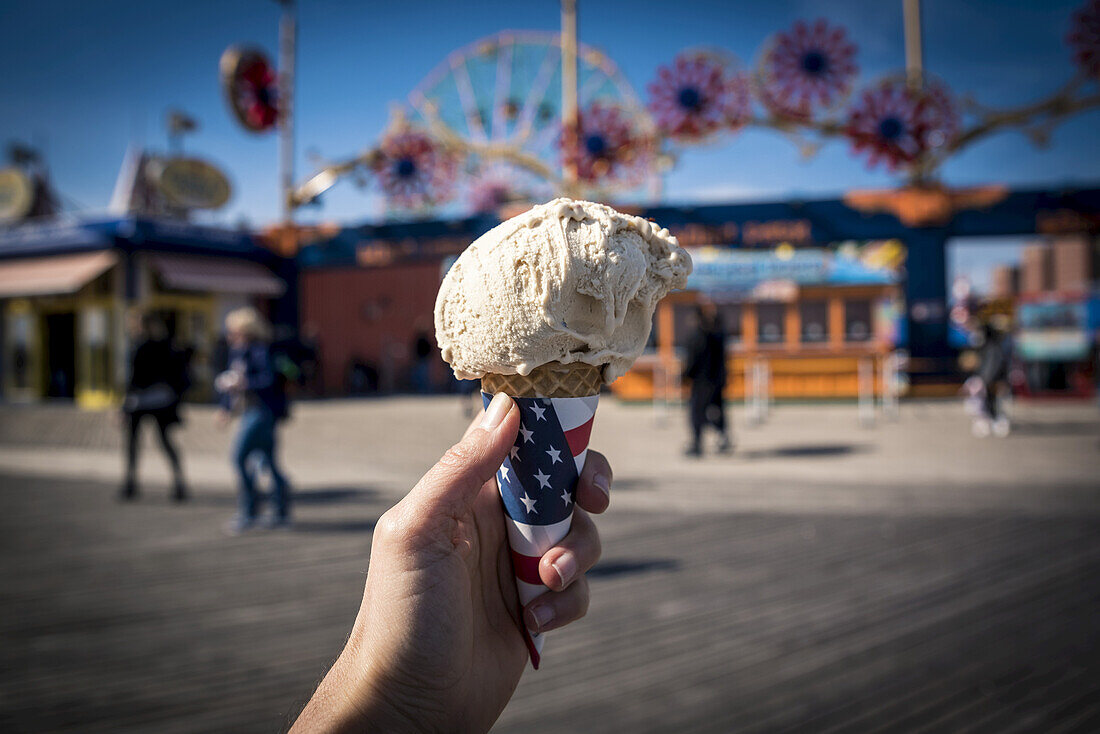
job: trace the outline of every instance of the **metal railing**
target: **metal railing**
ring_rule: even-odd
[[[869,356],[860,359],[857,364],[857,415],[860,426],[873,427],[880,412],[886,420],[897,420],[900,415],[900,397],[904,381],[902,373],[905,357],[902,351],[893,351],[879,357]],[[743,404],[746,423],[751,426],[763,424],[769,419],[774,401],[771,364],[767,358],[758,356],[744,361],[744,382]],[[653,415],[657,425],[666,425],[673,410],[681,401],[682,383],[679,367],[669,368],[662,362],[654,367]]]
[[[769,416],[772,404],[771,385],[771,366],[767,359],[759,357],[745,363],[745,390],[744,395],[746,415],[748,422],[753,425],[763,424]]]

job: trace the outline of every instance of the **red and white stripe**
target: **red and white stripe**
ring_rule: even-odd
[[[576,464],[578,477],[583,469],[594,418],[598,403],[599,395],[581,398],[551,398],[552,403]]]

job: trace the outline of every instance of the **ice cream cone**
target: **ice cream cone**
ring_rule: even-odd
[[[602,378],[602,368],[588,365],[551,363],[536,369],[528,376],[487,374],[482,378],[483,396],[486,406],[496,392],[505,392],[515,400],[521,412],[521,427],[511,451],[496,475],[505,511],[509,541],[520,604],[520,619],[525,605],[548,590],[541,580],[538,569],[542,556],[565,537],[570,528],[577,483],[584,466]],[[539,666],[544,635],[531,632],[525,628],[524,633],[533,667]]]
[[[523,416],[516,442],[496,475],[504,508],[520,603],[525,604],[547,591],[538,574],[540,558],[567,535],[601,385],[625,374],[647,345],[657,302],[675,288],[685,288],[692,261],[668,230],[647,219],[618,212],[598,203],[559,197],[499,224],[471,243],[448,270],[437,294],[434,316],[439,351],[458,379],[481,377],[486,404],[497,391],[512,395]],[[534,668],[539,666],[542,637],[524,632]],[[527,376],[507,374],[526,370],[528,365],[541,365]],[[564,354],[577,363],[553,362]]]
[[[529,375],[510,374],[512,375],[486,374],[482,379],[482,391],[491,395],[501,391],[513,397],[542,397],[551,398],[586,397],[599,394],[602,378],[602,368],[582,363],[564,364],[552,362],[534,369]]]

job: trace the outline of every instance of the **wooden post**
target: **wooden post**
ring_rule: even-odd
[[[842,350],[845,342],[844,323],[844,302],[842,298],[834,295],[829,298],[828,305],[829,341],[830,348],[836,351]]]
[[[798,350],[801,342],[801,322],[799,306],[798,300],[786,304],[785,321],[785,344],[787,348],[793,351]]]
[[[752,303],[745,303],[742,308],[742,343],[746,352],[754,352],[758,347],[758,328],[756,308],[756,304]]]
[[[669,382],[668,376],[676,369],[674,348],[675,340],[675,330],[674,307],[670,299],[664,299],[658,303],[657,315],[658,335],[658,355],[663,377],[659,386],[656,371],[652,379],[655,399],[659,390],[664,401],[670,399],[667,393]],[[677,395],[676,400],[681,396]]]
[[[674,349],[675,337],[674,333],[675,323],[673,306],[669,299],[665,299],[659,302],[657,315],[658,325],[658,351],[662,361],[671,361],[674,357]]]

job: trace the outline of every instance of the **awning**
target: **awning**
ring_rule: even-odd
[[[281,296],[286,290],[285,283],[260,264],[247,260],[159,253],[151,253],[147,256],[166,286],[177,290],[254,295],[273,297]]]
[[[117,263],[118,257],[114,251],[106,250],[95,252],[0,261],[0,298],[68,294],[74,293]]]

